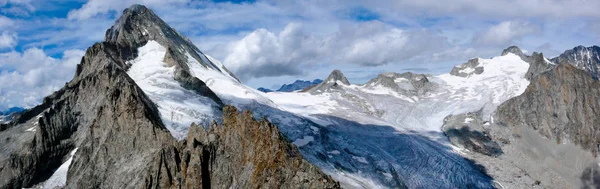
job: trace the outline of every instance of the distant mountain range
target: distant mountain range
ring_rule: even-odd
[[[26,109],[19,107],[11,107],[13,108],[9,108],[9,109],[4,111],[0,111],[0,115],[9,115],[13,113],[21,112],[22,111]]]
[[[270,89],[268,89],[261,87],[256,90],[258,90],[266,93],[271,92],[287,92],[302,91],[302,90],[312,86],[314,86],[321,83],[324,80],[318,79],[316,79],[311,82],[311,81],[300,80],[296,80],[294,83],[290,84],[285,84],[283,85],[278,89],[274,91]]]
[[[14,114],[24,111],[26,109],[19,107],[12,107],[7,110],[3,111],[0,111],[0,124],[2,124],[7,123],[11,121]],[[1,127],[0,129],[1,131]]]

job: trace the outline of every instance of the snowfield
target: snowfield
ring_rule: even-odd
[[[199,122],[212,120],[216,116],[212,107],[214,103],[209,99],[184,88],[174,79],[174,67],[168,67],[163,61],[167,49],[155,41],[150,41],[146,44],[138,49],[139,56],[128,63],[132,65],[127,73],[152,101],[156,103],[162,120],[164,124],[176,139],[182,139],[186,137],[190,125],[194,122]]]
[[[445,116],[481,110],[486,120],[493,120],[489,116],[497,106],[508,99],[523,93],[529,83],[524,77],[530,65],[513,54],[487,59],[478,59],[484,70],[482,74],[463,77],[446,74],[428,77],[429,81],[436,84],[432,90],[420,95],[407,95],[382,85],[345,85],[338,81],[340,89],[318,94],[298,92],[289,93],[281,92],[263,93],[244,85],[228,74],[222,63],[211,57],[198,52],[187,52],[188,65],[193,76],[203,81],[227,104],[231,104],[243,109],[251,109],[257,118],[265,117],[276,125],[298,147],[305,158],[348,188],[389,188],[405,186],[412,188],[461,188],[468,186],[479,188],[492,188],[493,180],[460,155],[458,150],[448,142],[441,129]],[[184,138],[191,123],[219,119],[211,100],[183,88],[173,79],[174,69],[163,62],[166,49],[156,42],[151,41],[138,49],[140,55],[130,62],[131,67],[128,73],[140,87],[157,105],[163,122],[177,139]],[[408,79],[400,78],[393,80],[400,88],[410,90],[414,88]],[[209,61],[215,66],[205,67],[188,53],[197,53],[203,61]]]
[[[49,179],[45,181],[41,184],[42,188],[52,189],[55,188],[60,188],[65,186],[67,181],[67,175],[69,167],[73,159],[74,154],[76,153],[78,149],[76,148],[69,154],[70,156],[67,161],[66,161],[53,173]]]

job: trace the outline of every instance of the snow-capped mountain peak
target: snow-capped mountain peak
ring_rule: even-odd
[[[337,70],[333,70],[332,72],[324,82],[333,83],[337,83],[338,80],[339,82],[340,80],[341,84],[347,85],[350,85],[349,81],[347,79],[341,71],[336,69]]]
[[[132,53],[127,63],[128,68],[127,73],[135,82],[150,98],[156,104],[164,124],[176,138],[181,139],[186,136],[190,125],[194,122],[205,125],[214,120],[219,120],[221,108],[224,104],[231,104],[235,105],[259,102],[263,104],[272,104],[270,100],[260,95],[259,92],[244,85],[219,61],[201,52],[191,41],[169,26],[150,10],[140,5],[134,5],[124,11],[123,14],[107,32],[106,37],[106,42],[133,48]]]
[[[321,93],[327,91],[340,89],[342,85],[343,86],[348,86],[351,84],[350,83],[341,71],[336,69],[332,71],[330,75],[322,82],[314,87],[308,90],[308,92],[315,94]]]
[[[560,55],[556,57],[551,59],[551,61],[557,64],[570,64],[574,66],[579,69],[587,71],[593,77],[597,80],[600,76],[600,47],[596,46],[586,47],[582,46],[578,46],[574,48],[566,51]]]
[[[155,41],[162,46],[166,48],[169,59],[164,60],[171,66],[181,67],[182,72],[187,72],[188,64],[192,61],[205,68],[220,72],[238,81],[236,77],[219,62],[212,62],[209,57],[202,52],[186,37],[182,35],[174,29],[169,26],[151,10],[141,5],[133,5],[123,11],[122,15],[111,28],[106,31],[105,41],[136,48],[143,46],[149,41]]]
[[[501,55],[501,56],[508,55],[506,54],[510,53],[514,54],[518,56],[523,56],[524,54],[524,52],[517,46],[509,46],[508,48],[504,49]]]

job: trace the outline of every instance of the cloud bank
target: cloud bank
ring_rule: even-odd
[[[600,40],[600,26],[597,21],[600,17],[600,1],[580,0],[565,1],[549,0],[522,1],[518,0],[490,0],[486,1],[452,0],[441,3],[436,0],[358,0],[354,1],[334,0],[330,1],[306,0],[195,1],[189,0],[98,0],[76,1],[40,0],[0,0],[0,64],[0,94],[4,98],[0,105],[0,109],[8,104],[18,105],[30,105],[36,100],[19,100],[18,94],[23,93],[28,98],[39,100],[73,76],[74,70],[69,67],[58,73],[54,67],[76,59],[71,56],[73,49],[84,49],[103,39],[106,29],[112,25],[123,9],[135,3],[144,4],[153,10],[170,25],[191,39],[204,52],[220,60],[246,83],[254,87],[279,85],[300,78],[310,80],[326,76],[333,69],[341,69],[363,78],[385,71],[401,72],[411,70],[436,74],[446,72],[453,66],[474,57],[488,57],[497,55],[509,45],[517,45],[530,51],[537,50],[553,55],[578,45],[596,45]],[[39,64],[28,69],[9,66],[9,56],[13,60],[33,62]],[[28,56],[45,58],[32,59]]]

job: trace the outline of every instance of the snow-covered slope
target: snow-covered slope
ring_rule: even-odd
[[[77,147],[76,149],[71,152],[70,151],[69,157],[50,177],[49,179],[45,181],[41,184],[41,188],[47,188],[49,189],[65,187],[67,179],[67,175],[69,168],[70,165],[73,160],[73,157],[77,150]]]
[[[164,124],[176,138],[183,139],[186,135],[189,127],[192,122],[202,124],[206,124],[213,120],[218,120],[220,116],[220,111],[216,104],[210,99],[198,94],[194,91],[182,87],[182,84],[175,79],[175,65],[169,65],[164,61],[167,49],[156,41],[150,41],[138,49],[138,55],[135,59],[128,62],[131,66],[128,71],[128,74],[136,83],[157,105]],[[188,52],[186,52],[187,61],[186,63],[193,77],[195,77],[205,82],[208,87],[212,90],[227,104],[231,104],[239,106],[246,104],[258,103],[274,106],[269,99],[261,95],[263,93],[242,84],[236,79],[226,72],[222,63],[211,57],[197,52],[191,52],[201,57],[203,61],[210,62],[214,67],[205,67]]]
[[[215,104],[209,98],[201,96],[192,91],[183,88],[174,78],[174,67],[166,65],[163,61],[167,49],[155,41],[150,41],[146,44],[138,49],[138,57],[128,63],[132,65],[128,72],[128,74],[136,83],[150,98],[157,106],[162,120],[165,126],[170,130],[174,137],[182,140],[186,135],[189,127],[192,122],[208,122],[221,116],[215,109]]]
[[[214,70],[205,69],[205,68],[197,66],[199,64],[195,60],[190,58],[188,64],[189,64],[194,76],[205,82],[209,88],[215,92],[225,103],[229,104],[238,105],[251,103],[255,102],[259,102],[263,104],[273,105],[271,101],[267,98],[263,96],[261,92],[248,86],[244,85],[229,75],[224,72],[218,72]],[[224,69],[223,63],[212,57],[208,55],[205,55],[210,62],[223,68]]]
[[[400,130],[427,131],[440,131],[444,116],[482,110],[489,120],[489,114],[500,104],[508,99],[523,93],[529,82],[524,76],[528,69],[529,65],[514,54],[508,54],[490,59],[479,59],[484,72],[480,74],[475,74],[468,77],[461,77],[448,74],[428,77],[428,82],[434,84],[426,93],[421,94],[406,92],[415,89],[409,80],[405,78],[397,78],[393,79],[399,90],[384,84],[375,82],[362,85],[339,85],[342,89],[335,92],[315,95],[309,95],[312,99],[302,100],[287,100],[290,99],[306,99],[307,94],[303,93],[294,94],[278,93],[265,94],[288,111],[305,114],[313,109],[333,110],[325,113],[362,123],[379,124],[383,122]],[[376,118],[380,122],[365,122],[363,116],[368,116]],[[393,74],[386,73],[378,77],[393,77]],[[421,80],[423,76],[414,76],[413,80]],[[322,110],[312,114],[323,114]],[[357,113],[362,114],[362,116],[355,115]],[[329,103],[320,103],[324,101]]]

